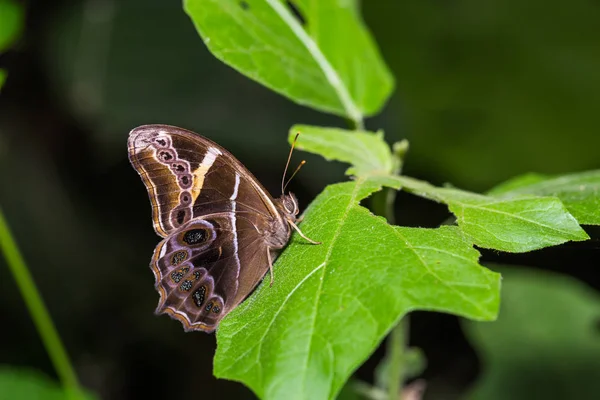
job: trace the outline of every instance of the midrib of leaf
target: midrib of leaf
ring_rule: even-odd
[[[336,71],[319,48],[314,41],[285,7],[282,1],[278,0],[265,0],[269,5],[289,27],[297,38],[306,48],[313,57],[323,72],[327,80],[330,84],[337,94],[349,117],[354,123],[357,129],[362,129],[363,124],[362,113],[354,102],[348,90]]]
[[[317,317],[318,309],[326,268],[327,263],[331,256],[335,244],[342,230],[351,208],[357,203],[356,199],[359,188],[365,180],[364,178],[358,178],[353,191],[351,195],[347,206],[341,218],[341,222],[332,237],[331,244],[328,249],[323,262],[323,268],[322,279],[320,279],[319,286],[315,298],[314,311],[312,320],[311,332],[314,332]],[[305,367],[302,369],[303,373],[303,387],[306,393],[306,381],[308,365],[312,343],[313,333],[309,337],[308,347],[306,354]],[[329,341],[327,341],[328,345]]]
[[[489,207],[496,204],[501,204],[523,200],[530,200],[535,198],[533,197],[507,200],[491,198],[486,196],[472,193],[464,192],[464,195],[483,201],[482,205],[465,202],[450,196],[444,196],[444,192],[450,191],[462,192],[458,190],[450,189],[437,188],[429,184],[410,177],[401,176],[396,178],[402,183],[404,187],[423,196],[439,202],[444,203],[451,207],[456,204],[460,209],[460,215],[456,217],[464,221],[464,215],[465,209],[469,208],[505,216],[542,227],[557,233],[564,234],[569,232],[522,216],[514,213],[510,213]],[[552,198],[560,202],[559,198],[551,196],[544,196],[544,198]],[[527,212],[543,211],[541,209],[532,209]],[[470,221],[469,224],[476,225]]]
[[[466,208],[470,208],[475,209],[506,216],[529,223],[546,228],[551,231],[556,232],[561,234],[570,233],[566,231],[558,229],[550,225],[548,225],[538,221],[526,218],[518,214],[510,213],[492,208],[485,207],[495,204],[499,204],[506,203],[506,201],[493,201],[480,206],[467,203],[463,203],[459,201],[450,200],[449,203],[455,202],[458,206],[462,208],[461,213],[461,218],[464,222],[464,212]],[[525,210],[528,212],[532,212],[543,211],[544,209],[540,208],[538,209],[531,209]],[[559,198],[553,198],[560,202]]]

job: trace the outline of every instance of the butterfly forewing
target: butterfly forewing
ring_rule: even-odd
[[[164,237],[193,218],[211,213],[228,211],[241,212],[249,212],[258,217],[283,221],[269,194],[249,171],[225,149],[213,142],[192,132],[176,127],[161,125],[148,125],[135,128],[129,135],[129,156],[132,164],[141,176],[147,189],[152,204],[154,228],[159,235]]]
[[[269,267],[269,252],[282,247],[289,240],[290,232],[288,220],[295,221],[295,214],[291,215],[277,205],[280,199],[274,200],[245,167],[226,150],[209,140],[184,129],[163,125],[147,125],[135,129],[130,133],[128,145],[130,161],[141,177],[148,191],[152,207],[154,228],[159,235],[165,238],[156,248],[151,264],[160,298],[157,312],[166,313],[182,322],[186,330],[213,331],[222,318],[248,295],[264,276]]]

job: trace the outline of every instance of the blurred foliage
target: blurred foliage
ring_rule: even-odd
[[[10,47],[16,40],[19,36],[23,28],[23,21],[24,17],[23,9],[20,4],[12,0],[0,0],[0,54]],[[0,90],[2,87],[7,75],[6,71],[0,68]]]
[[[14,0],[0,0],[0,52],[4,51],[10,47],[18,38],[23,28],[24,12],[22,6]]]
[[[52,380],[40,373],[35,371],[23,369],[17,369],[4,366],[0,368],[0,400],[91,400],[97,398],[89,393],[75,397],[66,392]]]
[[[525,267],[513,268],[502,267],[497,269],[503,275],[502,304],[498,320],[492,323],[471,323],[465,321],[463,325],[468,336],[478,352],[483,364],[483,373],[468,398],[489,400],[504,399],[516,400],[538,398],[552,400],[597,398],[600,390],[600,295],[582,283],[567,276],[532,270]]]
[[[597,150],[600,146],[598,105],[600,101],[600,54],[597,44],[600,40],[600,9],[595,2],[576,0],[570,2],[535,0],[530,1],[508,0],[477,1],[473,0],[427,1],[371,1],[364,4],[367,23],[373,30],[384,55],[396,77],[398,90],[389,112],[395,115],[396,130],[385,127],[386,132],[396,131],[410,139],[412,151],[407,165],[411,172],[416,169],[468,189],[487,189],[494,183],[524,172],[556,173],[595,168],[599,165]]]

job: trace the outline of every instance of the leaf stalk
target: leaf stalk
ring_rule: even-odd
[[[0,209],[0,247],[34,323],[68,397],[74,400],[83,398],[74,369],[40,294],[12,235],[1,208]]]

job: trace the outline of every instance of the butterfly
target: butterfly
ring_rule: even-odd
[[[214,331],[222,319],[249,295],[270,269],[273,283],[272,264],[278,253],[288,243],[293,229],[297,230],[305,239],[314,244],[319,243],[305,237],[296,225],[299,210],[297,198],[292,193],[286,194],[282,179],[282,196],[274,199],[253,175],[227,150],[210,140],[186,129],[165,125],[144,125],[131,130],[128,140],[129,161],[141,177],[148,192],[152,208],[152,221],[156,233],[164,239],[156,247],[150,265],[155,277],[155,287],[161,296],[155,313],[165,313],[182,323],[185,331]]]

